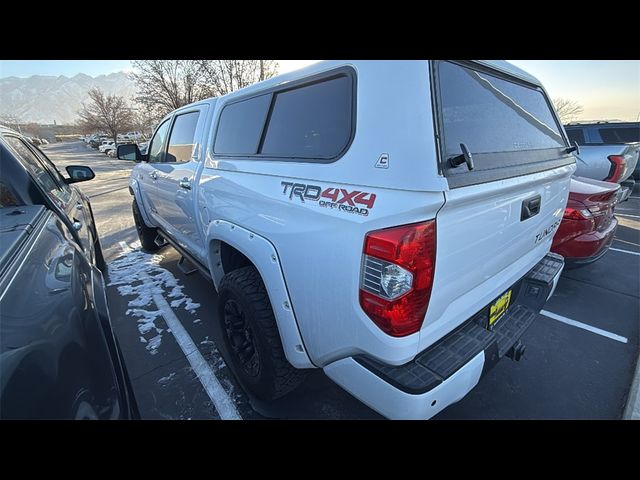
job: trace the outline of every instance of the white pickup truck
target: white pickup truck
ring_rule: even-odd
[[[571,143],[578,145],[576,175],[621,184],[618,202],[627,200],[634,188],[635,180],[640,180],[640,167],[639,163],[640,149],[640,122],[607,122],[601,121],[599,122],[576,122],[565,125],[565,130]]]
[[[130,180],[134,216],[143,248],[155,251],[167,241],[213,282],[218,294],[218,316],[230,364],[242,387],[261,399],[276,399],[298,386],[308,368],[320,368],[345,390],[388,418],[427,419],[467,394],[502,356],[519,359],[525,349],[520,339],[554,289],[564,264],[562,257],[549,253],[552,237],[562,219],[576,158],[542,86],[533,76],[505,62],[393,61],[326,61],[224,95],[185,106],[166,116],[156,129],[145,156],[133,145],[119,145],[118,158],[137,161]]]

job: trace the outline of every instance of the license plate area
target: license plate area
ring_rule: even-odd
[[[490,304],[489,308],[488,317],[489,317],[488,322],[489,329],[492,329],[497,322],[504,316],[512,302],[513,298],[513,290],[514,289],[510,288]]]

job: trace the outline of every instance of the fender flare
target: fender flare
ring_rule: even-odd
[[[265,238],[240,226],[224,220],[214,220],[209,223],[206,233],[209,268],[213,282],[217,291],[224,272],[222,265],[220,242],[225,242],[245,255],[253,264],[261,275],[273,309],[285,355],[288,361],[296,368],[318,368],[311,361],[308,355],[298,327],[293,307],[286,285],[279,258],[276,250],[272,243]]]
[[[150,218],[146,212],[143,204],[139,185],[136,179],[130,178],[129,183],[129,192],[133,195],[135,200],[137,204],[143,220],[146,226],[150,228],[156,228],[157,226],[152,222]]]

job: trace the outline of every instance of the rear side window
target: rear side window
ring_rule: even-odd
[[[550,108],[542,92],[536,89],[502,79],[492,75],[447,62],[440,62],[439,67],[441,106],[446,155],[449,156],[461,154],[460,144],[464,142],[472,153],[507,152],[562,147],[564,143]]]
[[[604,143],[621,143],[640,142],[640,127],[635,128],[633,127],[619,127],[615,128],[602,128],[598,130]]]
[[[16,153],[18,157],[31,174],[34,180],[51,200],[62,209],[70,199],[72,193],[66,185],[56,179],[52,171],[45,167],[45,166],[22,140],[13,136],[5,136],[5,140]]]
[[[574,128],[570,129],[566,129],[566,132],[568,137],[571,144],[576,143],[579,145],[582,145],[586,143],[584,133],[582,129],[577,129]]]
[[[300,157],[315,157],[328,158],[336,156],[344,149],[349,139],[351,131],[351,103],[350,99],[351,81],[349,77],[339,77],[331,80],[276,94],[272,113],[270,118],[261,152],[266,155]]]
[[[165,159],[166,162],[188,162],[191,158],[195,141],[195,134],[199,116],[199,111],[187,113],[176,116],[169,139],[167,155]]]
[[[223,110],[219,122],[214,149],[214,153],[238,155],[251,155],[257,152],[272,95],[268,94],[227,105]]]
[[[560,150],[567,145],[549,102],[541,89],[509,77],[503,77],[498,73],[488,73],[484,68],[441,61],[435,63],[434,71],[437,79],[437,109],[439,116],[441,158],[443,167],[451,187],[482,183],[542,171],[575,161]],[[459,159],[462,152],[461,144],[465,145],[473,157],[474,168],[471,172],[463,162],[456,168],[450,163],[450,159]]]
[[[21,204],[18,198],[13,189],[10,185],[3,180],[0,180],[0,208],[19,206]]]
[[[223,109],[219,120],[214,147],[215,154],[247,156],[259,156],[264,158],[307,159],[318,161],[330,161],[342,153],[348,144],[352,135],[353,109],[353,79],[351,75],[336,74],[332,77],[319,80],[308,79],[307,84],[290,86],[287,90],[274,90],[268,93],[227,105]]]

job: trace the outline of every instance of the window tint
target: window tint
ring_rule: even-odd
[[[333,157],[339,154],[347,144],[351,133],[351,78],[343,76],[334,79],[276,94],[263,145],[260,153],[267,155],[298,157]]]
[[[64,182],[64,177],[53,163],[38,147],[32,146],[31,149],[35,151],[36,155],[45,166],[63,190],[68,191],[70,196],[69,186]]]
[[[257,151],[265,120],[270,103],[271,95],[267,94],[225,106],[220,117],[214,148],[214,153],[227,154],[255,154]]]
[[[440,98],[440,112],[442,119],[445,160],[461,153],[460,143],[464,143],[473,154],[483,153],[510,152],[565,147],[564,141],[549,105],[541,91],[482,72],[463,67],[449,62],[439,62],[438,66]]]
[[[162,124],[158,127],[152,140],[148,150],[149,154],[148,162],[152,163],[164,162],[164,145],[170,123],[169,119]]]
[[[21,205],[20,201],[19,201],[17,196],[9,184],[5,183],[6,182],[0,179],[0,208],[8,207],[12,207]]]
[[[578,143],[578,145],[582,145],[586,143],[585,140],[584,133],[582,129],[570,128],[572,129],[566,129],[566,132],[570,142],[573,145],[574,142]]]
[[[636,128],[632,127],[619,127],[615,128],[604,128],[598,129],[604,143],[619,143],[640,142],[640,127]]]
[[[199,116],[199,111],[178,115],[176,118],[169,139],[168,151],[165,162],[186,162],[190,160],[195,142],[195,132]]]
[[[50,172],[21,139],[11,136],[6,136],[5,139],[12,149],[17,153],[18,157],[30,172],[35,181],[56,205],[62,208],[69,200],[71,192],[68,188],[64,188],[54,177],[52,172]]]

